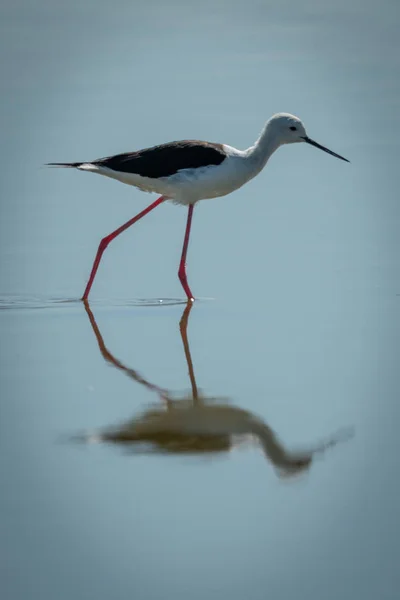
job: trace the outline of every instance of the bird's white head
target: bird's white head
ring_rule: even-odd
[[[301,120],[296,116],[286,113],[279,113],[272,116],[267,123],[266,132],[275,139],[278,145],[302,142],[305,142],[326,152],[329,154],[347,162],[350,162],[348,160],[316,142],[307,136],[305,127]]]
[[[286,113],[279,113],[272,116],[268,121],[267,125],[270,135],[274,135],[281,144],[286,144],[291,143],[302,142],[307,135],[305,128],[301,120],[296,116]]]

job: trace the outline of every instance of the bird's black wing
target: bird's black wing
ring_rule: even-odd
[[[184,140],[160,145],[133,152],[111,156],[92,161],[94,165],[111,169],[118,172],[131,173],[150,178],[158,178],[171,176],[183,169],[194,168],[221,164],[226,157],[222,144],[218,144],[193,140]]]

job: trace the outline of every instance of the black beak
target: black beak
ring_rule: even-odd
[[[350,161],[343,157],[337,154],[323,146],[306,136],[305,135],[302,139],[309,144],[316,147],[337,158],[347,162],[351,162]]]

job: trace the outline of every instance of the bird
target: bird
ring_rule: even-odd
[[[142,191],[159,194],[158,198],[143,210],[114,231],[101,239],[87,284],[81,299],[87,301],[104,251],[114,239],[162,203],[168,201],[188,208],[184,239],[178,271],[178,276],[188,300],[194,301],[194,297],[188,283],[186,271],[186,260],[194,207],[199,201],[225,196],[240,188],[260,173],[273,153],[282,145],[302,142],[315,147],[343,161],[351,161],[321,145],[309,137],[301,119],[289,113],[277,113],[266,122],[259,136],[253,145],[242,151],[226,144],[195,140],[185,140],[170,142],[136,151],[113,155],[87,162],[47,163],[47,166],[71,168],[105,176],[135,187]]]

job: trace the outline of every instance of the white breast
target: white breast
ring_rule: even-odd
[[[174,175],[164,179],[166,185],[171,186],[171,197],[173,202],[181,204],[189,204],[199,200],[215,198],[226,195],[241,187],[253,176],[249,170],[249,166],[242,153],[232,148],[232,152],[227,151],[227,158],[219,165],[215,165],[194,169],[185,169],[180,171]],[[230,150],[229,147],[224,146],[225,151]]]

